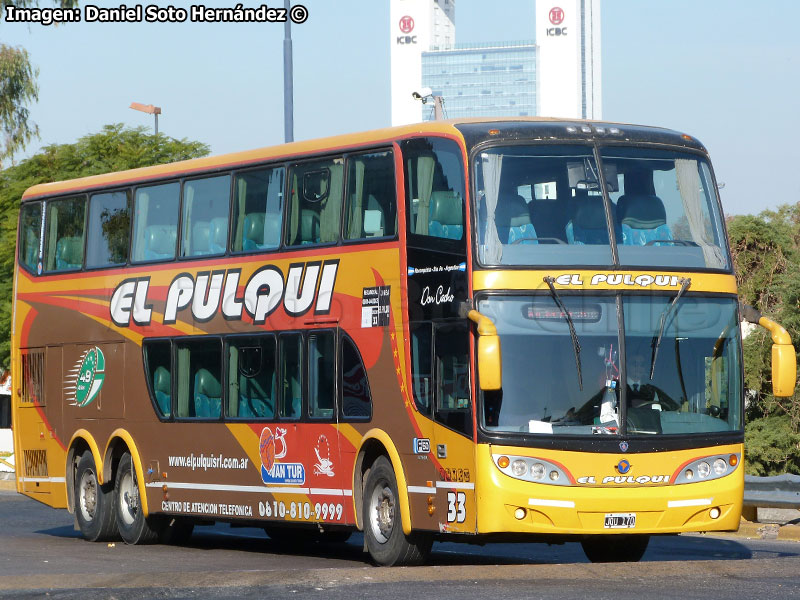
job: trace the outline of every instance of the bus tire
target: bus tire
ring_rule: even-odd
[[[402,530],[401,511],[396,480],[391,463],[385,456],[379,456],[373,464],[369,472],[364,489],[363,500],[364,536],[367,549],[373,560],[379,565],[385,566],[402,565],[414,565],[423,563],[430,551],[432,544],[432,536],[419,533],[406,536]]]
[[[650,535],[633,534],[631,535],[595,535],[584,538],[581,542],[584,552],[589,560],[594,563],[625,562],[638,562],[643,556],[648,546]]]
[[[114,502],[117,526],[122,539],[128,544],[149,544],[158,541],[158,530],[152,526],[153,520],[146,519],[140,506],[140,492],[132,460],[130,454],[126,452],[122,456],[118,464],[115,485]]]
[[[90,541],[107,541],[117,538],[117,531],[114,513],[114,493],[111,485],[101,486],[98,481],[96,466],[91,452],[87,451],[80,457],[76,471],[73,497],[74,501],[74,510],[79,528],[84,538]]]

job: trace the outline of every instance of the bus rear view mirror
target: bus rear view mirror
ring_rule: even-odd
[[[477,347],[478,373],[480,388],[485,391],[501,390],[502,386],[502,364],[500,340],[494,325],[489,318],[473,309],[467,313],[468,318],[477,324],[478,342]]]
[[[796,353],[789,334],[782,326],[765,316],[749,305],[740,304],[740,309],[742,317],[745,321],[756,324],[766,329],[770,332],[773,343],[771,357],[771,366],[773,389],[773,395],[777,397],[788,397],[794,394],[796,382]]]

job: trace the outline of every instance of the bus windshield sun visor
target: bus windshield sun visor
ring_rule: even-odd
[[[678,301],[691,284],[691,278],[681,278],[681,287],[672,302],[665,307],[661,314],[659,332],[657,336],[654,336],[652,343],[652,350],[650,372],[650,379],[653,379],[654,372],[659,346],[663,336],[667,321]]]
[[[571,315],[567,309],[554,286],[555,279],[550,276],[546,276],[542,279],[548,286],[555,303],[562,312],[567,322],[569,329],[574,351],[576,363],[576,368],[578,376],[579,389],[583,391],[581,360],[580,356],[581,350],[580,344]]]

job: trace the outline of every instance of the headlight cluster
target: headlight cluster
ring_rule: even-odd
[[[741,457],[737,454],[710,456],[696,459],[683,466],[673,477],[675,478],[674,484],[682,484],[715,479],[725,476],[733,472],[739,463]]]
[[[555,485],[571,485],[571,478],[563,468],[549,461],[537,458],[506,455],[493,455],[493,461],[501,472],[513,478],[534,482]]]

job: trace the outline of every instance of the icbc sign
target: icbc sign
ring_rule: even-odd
[[[410,16],[404,16],[400,19],[399,24],[400,30],[404,33],[409,34],[414,28],[414,19]]]
[[[546,36],[567,36],[567,27],[558,27],[563,21],[565,16],[563,10],[559,7],[553,7],[549,13],[549,19],[551,24],[555,26],[546,29]]]
[[[414,21],[411,16],[405,15],[399,21],[399,28],[405,35],[397,36],[396,43],[402,45],[413,44],[417,44],[417,36],[408,35],[414,30]]]

